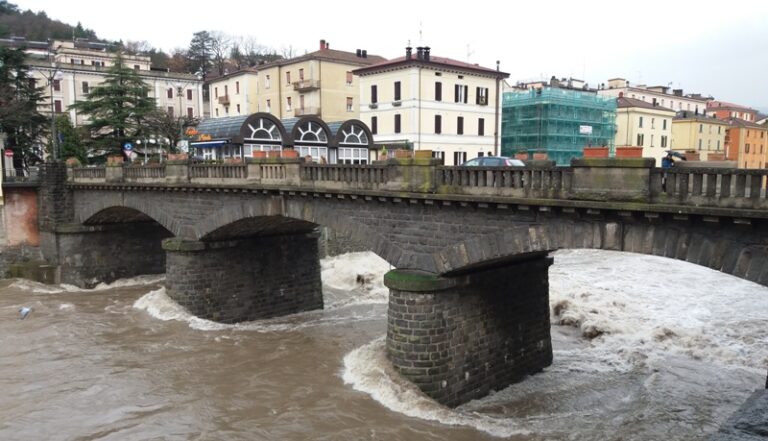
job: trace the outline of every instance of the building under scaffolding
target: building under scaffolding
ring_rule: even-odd
[[[529,157],[538,152],[546,152],[549,160],[554,160],[559,165],[569,165],[572,158],[582,156],[583,148],[589,146],[609,146],[612,155],[614,145],[616,110],[616,98],[600,96],[590,92],[547,87],[504,93],[503,100],[502,127],[502,155],[513,156],[517,153],[528,153]]]

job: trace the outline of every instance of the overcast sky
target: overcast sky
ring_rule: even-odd
[[[493,67],[498,59],[503,71],[510,73],[510,82],[559,76],[583,79],[593,85],[618,76],[639,84],[671,86],[768,111],[768,0],[733,0],[726,2],[647,0],[636,2],[610,1],[547,1],[519,3],[479,0],[464,2],[398,0],[376,1],[298,0],[278,2],[223,0],[201,3],[173,0],[135,0],[122,2],[97,0],[10,0],[24,10],[45,11],[49,17],[95,30],[99,37],[112,40],[145,40],[164,50],[188,46],[193,33],[200,30],[219,30],[231,34],[255,37],[261,44],[279,49],[290,46],[300,54],[317,50],[319,39],[328,39],[331,48],[352,51],[358,48],[389,58],[401,56],[407,44],[431,46],[433,54]]]

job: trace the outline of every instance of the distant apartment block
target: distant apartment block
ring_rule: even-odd
[[[321,39],[319,50],[302,56],[247,68],[209,81],[210,103],[210,114],[211,118],[247,115],[258,112],[270,113],[281,119],[285,119],[316,115],[326,121],[344,121],[359,116],[359,81],[351,72],[356,69],[385,61],[382,57],[371,55],[362,49],[351,52],[330,49],[329,43]]]
[[[83,40],[43,42],[31,42],[16,38],[7,40],[0,40],[0,45],[23,48],[28,56],[27,62],[30,74],[39,87],[44,87],[45,100],[40,105],[40,112],[50,115],[52,99],[54,113],[68,112],[74,125],[79,126],[86,122],[85,117],[74,110],[68,110],[69,106],[86,98],[92,88],[102,83],[107,76],[106,70],[115,64],[119,54],[107,50],[107,45]],[[150,96],[155,98],[158,108],[177,116],[200,117],[203,108],[202,81],[192,75],[180,73],[171,73],[164,69],[156,69],[151,66],[149,57],[122,54],[122,60],[125,65],[133,68],[150,88]]]
[[[582,157],[584,147],[595,146],[605,146],[613,150],[616,136],[616,99],[598,95],[583,82],[579,80],[558,80],[553,77],[549,82],[533,83],[519,83],[514,90],[505,92],[503,97],[502,130],[502,154],[509,156],[524,154],[531,159],[535,153],[546,153],[548,159],[553,160],[559,165],[569,165],[572,158]]]
[[[738,168],[753,169],[763,169],[768,163],[768,131],[768,126],[762,125],[736,118],[730,118],[725,121],[727,125],[725,140],[724,139],[727,160],[737,161]]]
[[[726,132],[729,126],[727,122],[714,118],[685,111],[679,113],[672,121],[672,149],[676,151],[691,153],[701,160],[726,160]]]
[[[672,145],[672,124],[675,114],[673,110],[632,98],[620,97],[617,101],[616,131],[615,146],[634,146],[643,147],[642,156],[648,158],[655,158],[657,167],[661,165],[661,160]]]
[[[447,166],[460,164],[474,157],[499,153],[498,129],[500,125],[500,105],[501,83],[509,74],[490,68],[442,57],[432,56],[430,47],[417,47],[415,54],[412,47],[407,47],[404,56],[388,61],[355,70],[354,74],[360,77],[360,119],[370,127],[376,143],[390,148],[403,147],[419,150],[431,150],[434,157],[442,158]]]
[[[597,92],[601,96],[611,96],[616,98],[623,97],[635,99],[679,112],[685,111],[694,114],[704,114],[707,107],[707,102],[711,100],[711,97],[705,97],[699,94],[684,94],[683,89],[672,89],[667,86],[653,86],[649,87],[643,84],[631,85],[630,82],[622,78],[616,78],[608,80],[607,84],[601,84]]]
[[[707,103],[707,112],[719,119],[727,120],[731,118],[735,118],[756,124],[758,116],[758,111],[748,107],[722,101],[713,100]]]

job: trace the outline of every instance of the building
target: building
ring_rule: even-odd
[[[713,100],[707,103],[707,113],[719,119],[727,120],[731,118],[735,118],[754,123],[758,121],[758,111],[748,107],[726,102]]]
[[[728,126],[726,130],[725,142],[726,157],[728,160],[737,161],[737,168],[754,169],[761,169],[766,167],[768,154],[766,147],[768,144],[768,127],[751,122],[736,118],[729,118],[726,122]]]
[[[295,151],[296,155],[314,162],[334,164],[368,164],[375,156],[373,145],[373,137],[368,127],[357,119],[327,123],[314,115],[280,120],[274,115],[262,112],[248,115],[214,118],[201,121],[190,144],[190,150],[194,156],[206,160],[237,159],[264,156],[272,152],[277,154],[286,149]]]
[[[408,46],[404,57],[358,69],[352,72],[360,77],[360,119],[369,126],[377,143],[392,147],[411,148],[415,150],[431,150],[434,157],[441,158],[448,165],[462,164],[468,159],[487,154],[499,154],[498,129],[500,125],[500,105],[501,81],[510,75],[496,69],[492,69],[447,58],[431,56],[430,47],[418,47],[414,55]]]
[[[691,158],[706,161],[722,160],[727,159],[725,148],[726,132],[729,126],[727,122],[714,118],[682,111],[672,120],[672,150],[687,153]]]
[[[670,87],[666,86],[654,86],[648,87],[642,84],[635,85],[631,85],[630,82],[622,78],[609,79],[607,84],[601,84],[597,93],[604,96],[611,96],[616,98],[623,97],[635,99],[652,104],[671,109],[677,112],[683,111],[704,114],[708,103],[712,98],[703,96],[699,94],[684,94],[683,89],[672,89],[670,94]]]
[[[616,132],[616,100],[610,97],[604,97],[585,90],[545,86],[545,87],[505,92],[503,97],[502,130],[502,154],[510,156],[524,154],[531,158],[536,153],[546,153],[548,159],[554,160],[559,165],[569,165],[572,158],[582,157],[583,147],[594,146],[607,146],[613,151]]]
[[[73,104],[86,98],[91,88],[100,85],[106,78],[108,69],[114,65],[119,54],[109,51],[107,45],[83,40],[43,42],[28,42],[22,39],[0,40],[0,45],[25,48],[30,77],[34,78],[38,86],[45,87],[46,99],[40,105],[41,112],[45,114],[68,112],[72,122],[76,127],[87,122],[86,117],[69,108]],[[136,72],[150,88],[150,96],[155,98],[158,107],[173,115],[183,115],[189,117],[200,117],[203,108],[202,81],[193,75],[169,72],[165,69],[156,69],[151,66],[149,56],[121,55],[123,63],[134,68]]]
[[[643,148],[642,156],[655,158],[657,166],[661,164],[661,160],[667,150],[671,148],[672,140],[672,121],[676,114],[673,110],[632,98],[620,97],[617,101],[615,146],[638,146]]]
[[[210,101],[210,114],[212,118],[246,115],[258,112],[270,113],[281,119],[295,118],[305,116],[316,116],[328,121],[338,121],[359,117],[359,89],[358,80],[352,73],[354,69],[386,61],[382,57],[368,54],[366,50],[351,52],[333,50],[327,41],[321,39],[319,50],[302,56],[244,69],[209,81]]]

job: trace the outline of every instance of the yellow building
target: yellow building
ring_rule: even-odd
[[[672,145],[672,121],[676,114],[673,110],[632,98],[618,97],[617,102],[616,130],[615,146],[636,146],[643,147],[642,157],[656,158],[656,165],[660,166],[662,158]]]
[[[408,46],[406,56],[354,71],[360,78],[360,119],[370,127],[377,144],[404,145],[412,146],[414,150],[432,150],[434,157],[442,158],[447,165],[460,164],[469,159],[490,153],[498,155],[500,150],[499,133],[501,110],[499,105],[501,81],[510,75],[495,69],[491,69],[446,58],[430,56],[430,47],[418,47],[415,55]]]
[[[68,112],[71,120],[76,127],[87,121],[73,109],[67,109],[73,104],[86,98],[91,88],[103,83],[107,76],[107,70],[114,65],[118,57],[116,53],[107,51],[107,44],[77,40],[73,41],[54,41],[50,43],[32,42],[27,49],[29,73],[39,87],[44,87],[45,100],[41,104],[40,109],[42,113],[50,115],[52,108],[54,113]],[[137,56],[121,54],[124,65],[134,68],[146,85],[150,87],[150,97],[155,98],[157,107],[177,116],[201,117],[203,108],[202,81],[193,75],[181,73],[172,73],[162,69],[153,69],[148,56]]]
[[[366,50],[358,50],[354,53],[330,49],[328,41],[320,40],[320,50],[302,56],[245,69],[213,80],[209,82],[210,100],[210,114],[212,118],[252,114],[258,112],[270,113],[282,119],[306,116],[317,116],[326,121],[341,121],[359,117],[359,90],[358,79],[351,73],[355,69],[385,61],[382,57],[367,54]]]
[[[725,139],[728,123],[724,121],[699,115],[684,112],[681,116],[674,118],[672,122],[672,149],[676,151],[693,153],[699,156],[699,160],[723,160],[725,156]]]

